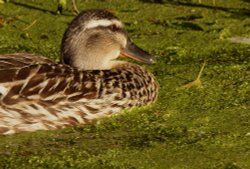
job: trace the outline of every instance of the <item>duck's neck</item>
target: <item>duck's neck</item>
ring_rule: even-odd
[[[92,52],[90,53],[92,54],[85,52],[86,53],[82,53],[82,51],[78,51],[78,53],[67,58],[71,58],[69,59],[62,59],[62,63],[66,64],[72,67],[82,70],[107,70],[116,68],[121,67],[126,64],[128,64],[128,62],[123,61],[109,59],[112,58],[113,58],[113,54],[115,56],[119,54],[115,53],[111,53],[107,54],[107,56],[99,55]]]

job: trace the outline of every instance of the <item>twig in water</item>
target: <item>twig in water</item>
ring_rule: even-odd
[[[201,87],[202,85],[202,83],[200,79],[203,71],[206,64],[206,62],[205,60],[202,66],[196,79],[193,81],[177,88],[176,90],[180,90],[187,89],[193,87]]]
[[[73,9],[73,13],[76,15],[80,13],[77,7],[75,0],[72,0]]]
[[[37,21],[38,20],[34,20],[31,24],[24,28],[23,31],[25,31],[32,27]]]

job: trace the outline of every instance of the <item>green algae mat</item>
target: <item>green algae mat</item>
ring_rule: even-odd
[[[142,65],[151,71],[156,77],[161,87],[158,99],[154,105],[125,111],[120,115],[104,119],[92,124],[53,131],[40,131],[32,133],[24,133],[8,136],[0,136],[0,168],[26,169],[49,168],[86,168],[145,169],[250,169],[250,1],[246,0],[147,0],[128,0],[124,1],[112,0],[87,0],[76,2],[79,9],[104,8],[114,12],[124,22],[130,36],[136,44],[156,56],[158,62],[154,65]],[[71,11],[72,7],[70,0],[60,16],[56,11],[58,5],[56,0],[12,0],[6,3],[0,2],[0,54],[20,52],[38,53],[58,61],[61,39],[65,29],[74,16]],[[202,67],[204,68],[198,79],[196,79]]]

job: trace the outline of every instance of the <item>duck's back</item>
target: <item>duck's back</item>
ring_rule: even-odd
[[[5,68],[0,69],[0,134],[10,134],[25,131],[47,130],[60,128],[71,125],[80,124],[84,124],[105,116],[120,112],[124,108],[143,105],[154,102],[157,96],[158,90],[158,86],[153,77],[150,73],[138,66],[131,64],[126,65],[126,69],[123,67],[111,70],[102,70],[80,71],[71,67],[64,65],[52,63],[50,64],[46,63],[44,64],[35,64],[23,67]]]
[[[0,55],[0,69],[17,68],[21,68],[21,67],[30,65],[35,64],[43,64],[48,63],[46,64],[52,63],[50,64],[54,63],[53,61],[48,58],[44,57],[40,55],[35,54],[23,53],[15,53],[13,54],[8,54]]]

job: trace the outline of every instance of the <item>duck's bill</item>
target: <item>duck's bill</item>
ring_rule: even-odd
[[[149,64],[151,64],[155,63],[154,58],[154,57],[134,44],[132,41],[128,40],[126,48],[121,51],[121,55],[125,57],[127,57],[138,61],[141,62]]]

